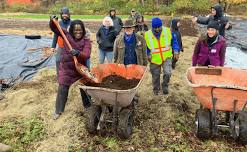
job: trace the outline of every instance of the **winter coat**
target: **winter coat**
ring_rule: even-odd
[[[67,45],[64,42],[64,50],[61,55],[61,60],[59,68],[59,84],[68,86],[72,84],[76,81],[83,77],[77,72],[73,59],[73,58]],[[65,29],[62,30],[70,43],[73,49],[80,51],[80,55],[77,58],[79,63],[84,64],[82,65],[86,66],[86,62],[90,57],[91,47],[91,43],[90,39],[86,38],[85,37],[79,40],[74,39],[70,33]],[[59,36],[61,36],[60,32],[58,30],[55,25],[51,20],[50,22],[50,26],[51,30]]]
[[[210,65],[217,66],[224,66],[226,49],[227,46],[225,38],[219,35],[216,39],[216,41],[210,46],[208,46],[207,41],[207,36],[202,36],[204,37],[199,38],[195,47],[194,52],[192,59],[192,65],[195,66],[197,65],[202,66],[206,66],[206,65],[209,60]]]
[[[147,64],[147,55],[146,50],[147,48],[146,43],[144,38],[138,34],[135,34],[136,41],[135,39],[136,44],[135,48],[137,59],[137,64],[140,65],[146,66]],[[113,55],[114,57],[114,63],[123,64],[124,64],[125,52],[125,46],[124,37],[124,33],[121,33],[116,39],[114,43]]]
[[[181,52],[182,51],[183,53],[183,50],[182,37],[179,29],[177,25],[177,23],[181,20],[177,19],[173,19],[171,22],[171,31],[176,35],[177,41]]]
[[[118,34],[119,32],[120,34],[121,28],[122,30],[123,23],[121,19],[122,18],[120,18],[116,16],[112,16],[110,15],[111,18],[113,22],[114,27]]]
[[[224,15],[224,14],[220,5],[216,4],[218,5],[216,5],[213,7],[216,11],[216,15],[214,16],[205,17],[199,16],[197,20],[197,23],[206,25],[211,21],[217,21],[219,25],[219,34],[224,37],[225,37],[225,27],[228,22],[228,18],[225,16]],[[229,30],[233,27],[231,26],[226,30]]]
[[[104,26],[101,26],[96,35],[97,42],[99,45],[99,49],[103,50],[104,51],[113,51],[113,48],[114,42],[118,33],[116,32],[118,31],[115,31],[114,27],[111,27],[107,30],[109,30],[106,35],[105,31]]]

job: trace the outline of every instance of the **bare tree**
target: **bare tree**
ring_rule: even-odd
[[[139,0],[140,4],[144,7],[145,3],[144,4],[144,0]]]

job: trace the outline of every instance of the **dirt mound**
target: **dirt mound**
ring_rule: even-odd
[[[121,90],[125,90],[130,89],[136,87],[140,80],[136,79],[126,79],[120,76],[114,75],[110,75],[112,76],[108,76],[104,78],[103,78],[102,82],[99,84],[86,84],[86,85],[98,87],[113,89]]]

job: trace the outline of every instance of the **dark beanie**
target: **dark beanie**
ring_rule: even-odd
[[[210,21],[208,24],[207,29],[209,28],[213,28],[217,30],[219,30],[219,26],[218,22],[214,21]]]

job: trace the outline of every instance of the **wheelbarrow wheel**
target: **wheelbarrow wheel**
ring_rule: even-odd
[[[133,120],[134,114],[133,110],[129,109],[122,109],[119,114],[119,118],[118,123],[117,132],[120,138],[126,139],[130,137],[132,133],[133,125],[134,121]]]
[[[247,144],[247,112],[240,112],[239,115],[238,124],[239,122],[239,136],[237,140],[239,143],[243,144]]]
[[[87,115],[86,126],[86,130],[91,134],[95,134],[97,131],[97,126],[99,122],[102,110],[100,106],[96,105],[91,105],[87,110]]]
[[[208,139],[211,135],[211,115],[210,110],[206,109],[198,109],[196,112],[195,123],[196,127],[195,132],[196,130],[196,135],[198,138],[203,140],[204,139]]]

